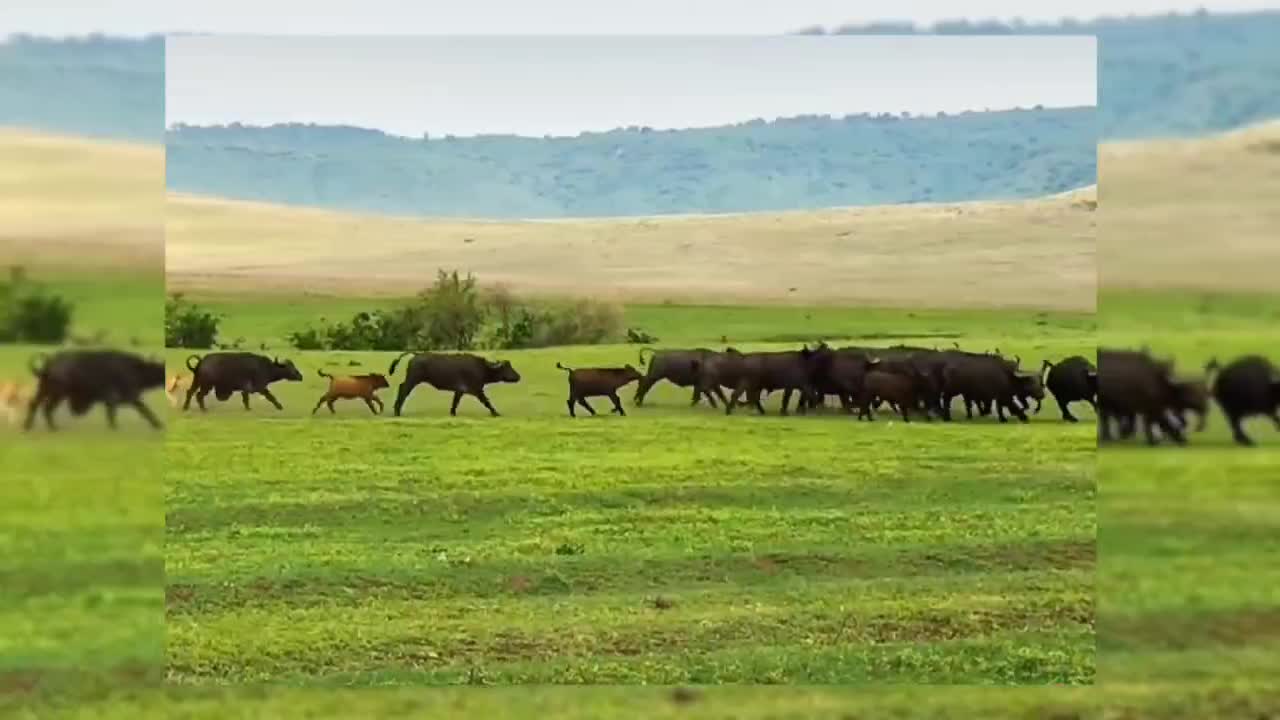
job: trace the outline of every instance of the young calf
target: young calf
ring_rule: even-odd
[[[557,362],[557,367],[568,372],[569,393],[567,405],[571,417],[576,417],[575,405],[580,404],[595,416],[596,412],[586,401],[587,397],[609,397],[615,407],[612,412],[625,416],[625,412],[616,391],[631,382],[641,380],[644,376],[635,368],[629,364],[621,368],[593,368],[571,369]]]
[[[184,373],[178,373],[170,376],[166,385],[165,391],[171,406],[175,408],[180,404],[182,395],[191,383],[191,376]]]
[[[373,414],[380,414],[383,410],[383,402],[375,394],[377,390],[390,387],[385,375],[375,373],[352,376],[333,376],[320,369],[318,373],[320,377],[329,379],[329,388],[320,398],[313,410],[313,415],[325,404],[333,415],[334,411],[334,402],[339,399],[363,399]]]
[[[5,413],[8,424],[12,426],[17,425],[24,415],[32,394],[32,389],[16,381],[5,381],[0,383],[0,410]]]

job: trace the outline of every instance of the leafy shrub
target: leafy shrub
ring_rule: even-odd
[[[650,334],[639,328],[627,328],[626,333],[627,343],[632,344],[650,344],[660,342],[657,337]]]
[[[521,300],[503,286],[482,291],[473,275],[462,276],[455,270],[438,274],[435,284],[404,305],[390,309],[358,313],[348,321],[322,324],[290,333],[287,340],[298,350],[400,351],[405,350],[472,350],[478,347],[498,349],[517,349],[569,344],[594,344],[620,338],[623,325],[623,312],[619,306],[583,299],[564,306],[543,306]]]
[[[70,329],[74,308],[72,304],[61,296],[50,292],[28,280],[23,269],[19,267],[12,267],[7,281],[0,282],[0,342],[22,342],[48,344],[58,344],[65,341]]]
[[[221,320],[218,316],[194,304],[187,302],[182,293],[175,293],[167,300],[165,308],[165,347],[182,348],[209,349],[215,345]]]
[[[419,296],[418,301],[422,315],[426,319],[425,336],[417,338],[422,347],[429,349],[467,350],[473,348],[475,339],[483,327],[486,316],[486,307],[474,276],[469,274],[463,279],[456,270],[449,272],[440,269],[435,285]]]

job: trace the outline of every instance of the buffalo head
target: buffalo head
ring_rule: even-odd
[[[509,361],[502,361],[486,362],[487,376],[488,382],[495,382],[516,383],[520,382],[521,377]]]
[[[273,380],[303,381],[302,375],[292,360],[287,359],[282,361],[277,357],[272,359],[271,370],[271,376]]]

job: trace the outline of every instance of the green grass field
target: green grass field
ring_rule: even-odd
[[[386,371],[391,354],[291,353],[307,380],[276,385],[284,413],[257,399],[246,413],[237,399],[174,417],[167,443],[168,679],[182,683],[284,680],[335,685],[470,683],[848,683],[852,682],[1089,683],[1094,677],[1094,444],[1092,427],[1061,424],[1051,402],[1032,423],[860,423],[834,412],[822,417],[734,416],[688,405],[688,391],[661,385],[627,417],[567,418],[564,374],[554,363],[582,366],[635,363],[636,346],[598,346],[504,353],[524,376],[518,385],[491,386],[490,397],[505,417],[492,419],[478,403],[465,398],[455,420],[447,415],[449,397],[422,385],[410,398],[403,418],[373,417],[359,401],[309,415],[325,384],[316,369]],[[1027,366],[1092,348],[1089,316],[826,311],[810,321],[815,327],[933,337],[958,335],[961,344],[1021,354]],[[640,308],[658,337],[716,346],[728,326],[743,348],[769,347],[750,340],[793,335],[805,312],[731,310],[725,323],[705,308]],[[252,308],[239,334],[267,339],[282,326],[280,308]],[[169,351],[175,369],[189,353]]]
[[[80,697],[152,687],[164,677],[163,435],[145,432],[132,416],[125,418],[128,430],[109,435],[99,411],[72,431],[53,435],[40,431],[24,437],[15,429],[0,427],[0,636],[0,716],[35,697]],[[0,370],[24,368],[32,348],[0,347]]]
[[[1260,679],[1280,676],[1280,567],[1273,561],[1280,548],[1280,435],[1266,419],[1251,420],[1245,428],[1260,445],[1255,448],[1236,448],[1221,413],[1214,407],[1206,432],[1189,434],[1189,447],[1147,447],[1139,440],[1103,448],[1098,452],[1099,524],[1099,678],[1109,682],[1213,682],[1215,678]],[[1179,372],[1196,376],[1211,357],[1224,361],[1248,353],[1260,353],[1280,361],[1280,296],[1153,292],[1118,292],[1102,296],[1099,344],[1136,348],[1146,343],[1158,355],[1175,359]]]

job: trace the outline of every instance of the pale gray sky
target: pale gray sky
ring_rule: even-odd
[[[364,0],[339,6],[306,0],[5,0],[0,18],[0,36],[15,32],[62,35],[101,31],[116,34],[141,34],[179,31],[310,35],[324,34],[772,34],[815,24],[836,25],[844,22],[894,19],[928,22],[955,17],[1048,20],[1067,16],[1086,19],[1102,15],[1149,14],[1205,8],[1226,11],[1277,8],[1280,0],[1081,0],[1029,3],[1024,0],[903,0],[892,3],[853,3],[843,0],[746,1],[742,0],[648,0],[641,2],[594,0]]]
[[[406,136],[497,133],[569,135],[630,125],[670,128],[700,127],[794,115],[908,111],[914,114],[1019,107],[1096,105],[1096,40],[1089,36],[953,37],[432,37],[336,37],[172,36],[167,43],[167,124],[310,122],[368,127]]]

